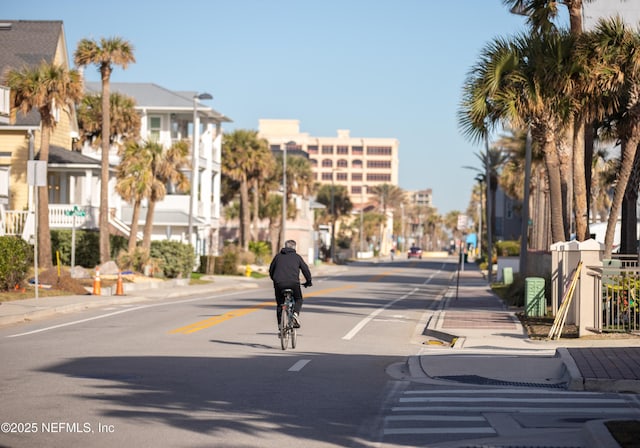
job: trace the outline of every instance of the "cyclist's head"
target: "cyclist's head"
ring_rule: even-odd
[[[285,247],[287,248],[296,249],[296,242],[293,240],[287,240],[285,243]]]

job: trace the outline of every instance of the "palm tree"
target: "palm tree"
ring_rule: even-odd
[[[126,141],[130,139],[135,139],[139,138],[140,125],[140,116],[135,109],[135,99],[116,92],[110,95],[110,120],[111,128],[109,134],[112,140]],[[100,94],[90,94],[83,97],[78,107],[78,121],[81,132],[80,138],[81,142],[89,141],[90,144],[98,146],[102,144],[102,98]]]
[[[118,37],[112,38],[102,38],[99,43],[91,39],[83,39],[79,42],[74,55],[75,64],[80,67],[92,64],[96,65],[101,75],[102,89],[102,132],[111,131],[110,100],[110,79],[114,64],[126,69],[129,63],[135,62],[132,44]],[[111,134],[108,138],[102,137],[101,174],[100,211],[99,223],[100,233],[100,260],[104,263],[110,259],[109,236],[109,206],[108,202],[109,160],[109,152],[111,141]]]
[[[272,176],[276,169],[276,161],[268,146],[268,142],[264,139],[259,139],[256,149],[251,161],[253,165],[248,177],[248,181],[250,182],[253,199],[252,213],[253,221],[253,240],[257,241],[259,237],[258,230],[259,232],[258,223],[260,215],[260,198],[265,196],[264,186],[269,184],[268,179]]]
[[[476,141],[485,139],[491,127],[500,124],[517,128],[530,126],[533,138],[542,149],[549,181],[551,200],[552,238],[553,242],[565,240],[562,186],[560,171],[560,162],[556,148],[559,136],[563,134],[563,123],[567,122],[574,109],[574,99],[569,95],[577,67],[572,62],[573,39],[566,33],[561,31],[548,36],[534,34],[530,36],[522,35],[512,41],[497,39],[483,50],[480,62],[473,68],[465,84],[462,105],[459,115],[459,121],[464,133]]]
[[[122,159],[117,169],[117,179],[116,190],[124,199],[133,205],[133,209],[128,246],[128,251],[131,255],[135,249],[137,244],[138,224],[141,206],[143,200],[150,197],[151,193],[151,187],[153,183],[153,174],[152,170],[154,143],[147,142],[143,144],[131,140],[126,144],[122,155]]]
[[[579,241],[583,241],[589,237],[588,221],[588,203],[587,180],[590,176],[587,170],[591,163],[585,163],[592,157],[592,141],[589,141],[589,152],[585,144],[586,135],[585,130],[586,112],[585,108],[587,99],[583,98],[581,103],[577,108],[571,124],[567,129],[565,145],[560,144],[560,148],[565,148],[561,153],[560,164],[562,172],[563,189],[567,195],[564,199],[565,233],[569,232],[570,213],[574,212],[576,227],[576,236]],[[530,27],[535,33],[550,33],[558,31],[552,20],[558,16],[558,5],[566,6],[569,14],[571,35],[577,38],[582,32],[582,7],[584,3],[592,0],[565,0],[561,2],[554,0],[503,0],[503,4],[507,5],[513,13],[527,16]],[[571,191],[573,196],[573,211],[571,207]],[[570,142],[571,153],[566,152]],[[573,178],[573,184],[567,181]]]
[[[253,130],[237,129],[231,133],[223,135],[222,156],[222,174],[239,183],[240,191],[240,245],[246,252],[248,248],[250,229],[250,211],[249,190],[250,176],[254,171],[256,164],[254,161],[256,154],[260,154],[264,151],[265,145],[264,141],[258,137],[257,131]]]
[[[585,84],[586,95],[592,98],[592,113],[595,119],[608,118],[620,141],[621,149],[621,160],[605,236],[605,258],[611,257],[615,228],[627,188],[633,169],[640,137],[640,66],[637,62],[637,50],[640,46],[640,33],[630,31],[618,17],[610,20],[601,20],[594,31],[584,34],[578,49],[579,55],[585,62],[586,78],[591,81]],[[635,221],[632,229],[621,229],[621,233],[635,231]]]
[[[479,175],[482,175],[486,183],[486,173],[489,173],[489,186],[487,194],[491,196],[490,204],[491,208],[488,212],[488,217],[491,224],[490,229],[491,235],[495,235],[496,208],[495,210],[497,192],[501,170],[510,157],[498,147],[489,148],[488,154],[484,152],[480,153],[474,153],[480,162],[480,168],[469,166],[463,166],[465,168],[477,171]]]
[[[69,70],[60,65],[43,62],[36,67],[25,67],[21,69],[10,69],[6,74],[5,79],[14,96],[13,105],[26,114],[35,109],[39,112],[41,119],[41,129],[40,160],[48,163],[51,134],[56,125],[55,115],[58,108],[68,108],[67,112],[71,111],[76,102],[82,97],[82,83],[79,73],[75,70]],[[43,217],[39,222],[37,239],[39,243],[38,258],[40,266],[47,268],[52,267],[51,239],[50,235],[48,190],[39,186],[38,191],[39,205],[38,216]]]
[[[166,186],[169,184],[174,185],[177,191],[185,192],[191,187],[188,178],[183,172],[189,165],[190,143],[186,140],[181,140],[173,144],[169,149],[165,150],[160,144],[153,142],[147,142],[143,147],[150,153],[151,159],[151,170],[153,175],[148,198],[148,205],[146,218],[143,233],[142,248],[148,253],[150,249],[155,207],[156,203],[164,198],[166,194]]]

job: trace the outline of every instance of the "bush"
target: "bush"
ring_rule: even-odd
[[[520,252],[520,242],[516,241],[499,241],[495,244],[497,255],[502,256],[519,256]]]
[[[266,259],[267,260],[271,253],[271,246],[269,243],[262,241],[255,241],[257,242],[251,241],[253,242],[249,242],[249,249],[255,256],[255,263],[259,265],[263,265]]]
[[[152,241],[149,256],[153,259],[158,260],[159,266],[164,277],[169,278],[181,278],[179,277],[189,278],[195,266],[195,258],[193,245],[185,244],[175,241],[166,241]]]
[[[131,253],[125,250],[121,250],[116,260],[118,267],[122,270],[131,270],[137,272],[143,272],[144,266],[150,263],[150,257],[148,252],[144,250],[140,247],[136,247]]]
[[[228,245],[224,247],[222,255],[216,259],[214,271],[216,275],[238,275],[238,271],[239,253],[238,247],[234,245]]]
[[[93,268],[100,264],[99,232],[91,230],[76,230],[75,253],[75,264],[81,266],[88,268]],[[57,264],[56,252],[59,251],[61,263],[67,266],[71,266],[72,238],[72,230],[51,230],[52,263]],[[118,235],[110,235],[110,258],[115,260],[122,249],[126,250],[128,242],[126,238]]]
[[[33,247],[19,237],[11,236],[0,236],[0,290],[6,291],[14,287],[25,279],[29,269],[33,262]]]

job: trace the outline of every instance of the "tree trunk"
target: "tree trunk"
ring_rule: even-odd
[[[637,211],[638,189],[640,182],[640,154],[636,149],[636,153],[632,171],[626,188],[621,211],[620,238],[620,249],[619,253],[624,254],[638,254],[637,242],[638,240],[637,229]]]
[[[257,178],[253,180],[253,225],[252,238],[254,241],[258,241],[260,236],[259,233],[259,181]]]
[[[585,166],[585,127],[584,120],[577,118],[573,136],[573,176],[574,186],[573,190],[574,198],[576,230],[576,240],[581,241],[589,240],[588,213],[588,199]]]
[[[36,210],[36,218],[38,221],[38,233],[35,237],[38,239],[38,264],[40,268],[47,269],[53,267],[50,230],[49,221],[49,201],[47,183],[48,185],[48,172],[45,186],[41,187],[36,187],[38,198],[38,210]],[[43,126],[41,134],[41,138],[40,161],[48,162],[50,140],[51,128]]]
[[[137,245],[137,240],[138,224],[141,204],[141,200],[136,200],[133,207],[132,219],[130,229],[130,234],[128,242],[128,251],[131,255],[135,249]]]
[[[558,145],[558,155],[562,196],[562,211],[564,230],[564,241],[570,240],[572,230],[571,225],[573,213],[573,160],[573,149],[569,144],[573,145],[574,126],[570,125],[568,131],[562,133],[562,138]]]
[[[626,189],[633,167],[639,139],[634,134],[633,137],[621,142],[621,149],[622,155],[621,160],[621,164],[609,215],[605,237],[605,241],[604,258],[610,258],[612,253],[615,231]]]
[[[248,251],[248,247],[250,228],[250,205],[248,187],[248,182],[245,173],[243,176],[240,187],[240,191],[241,195],[240,200],[240,228],[241,232],[240,236],[241,238],[240,242],[244,251]]]
[[[110,70],[105,68],[102,72],[102,133],[101,176],[100,199],[99,228],[100,258],[102,264],[110,259],[109,234],[109,205],[108,201],[109,197],[109,159],[110,137]]]
[[[543,146],[543,150],[549,183],[551,223],[551,229],[552,243],[565,241],[564,229],[562,191],[559,162],[555,148],[555,140],[550,134],[544,139]]]
[[[151,237],[152,233],[153,223],[153,219],[155,208],[156,202],[152,200],[149,200],[148,203],[147,213],[143,233],[143,238],[142,247],[148,254],[150,251]]]

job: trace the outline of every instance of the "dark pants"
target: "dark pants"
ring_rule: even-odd
[[[303,300],[300,283],[290,285],[292,284],[274,284],[274,289],[277,305],[276,309],[277,319],[278,324],[280,324],[282,311],[281,306],[284,302],[284,297],[282,293],[283,289],[290,289],[293,291],[294,303],[294,311],[299,315],[301,311]]]

